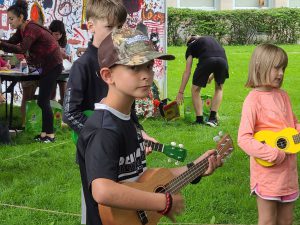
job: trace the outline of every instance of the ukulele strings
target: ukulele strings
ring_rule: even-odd
[[[296,144],[300,143],[300,134],[295,134],[297,135],[293,135],[293,139]]]
[[[150,147],[153,149],[151,150],[156,150],[157,149],[157,151],[161,152],[162,151],[161,146],[163,144],[157,143],[155,143],[149,140],[144,140],[144,146],[146,147]],[[155,147],[157,144],[157,148],[155,148]]]
[[[171,193],[176,193],[178,189],[179,189],[184,186],[187,182],[188,181],[192,181],[192,180],[197,178],[200,175],[207,169],[209,164],[208,159],[210,156],[205,157],[203,160],[196,164],[188,170],[183,173],[169,182],[170,183],[166,184],[167,190]],[[225,143],[223,147],[222,145],[218,150],[216,150],[217,155],[221,155],[222,158],[224,154],[225,153],[220,154],[218,153],[223,151],[225,147]],[[166,191],[164,190],[162,190],[157,193],[162,193]]]

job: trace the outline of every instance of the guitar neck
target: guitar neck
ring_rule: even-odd
[[[145,146],[153,148],[152,149],[152,150],[160,152],[163,152],[164,146],[164,145],[159,143],[155,143],[151,141],[147,140],[144,140],[144,142]]]
[[[293,135],[293,140],[295,144],[299,144],[300,142],[300,134],[295,134],[297,135]]]
[[[180,189],[184,187],[195,179],[203,174],[207,169],[209,164],[208,159],[208,157],[204,159],[191,167],[186,171],[180,175],[169,182],[166,186],[166,192],[174,193],[178,193]],[[215,154],[217,154],[216,151]]]

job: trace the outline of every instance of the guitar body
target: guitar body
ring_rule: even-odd
[[[294,154],[300,151],[300,143],[295,143],[295,139],[299,134],[299,133],[296,129],[292,128],[286,128],[278,132],[276,132],[265,130],[257,132],[254,136],[255,139],[272,147],[286,152],[292,154]],[[256,158],[255,159],[260,165],[268,167],[274,165],[274,163],[268,162],[264,160]]]
[[[174,178],[173,174],[167,169],[161,168],[156,169],[147,169],[144,173],[138,180],[137,182],[127,182],[121,183],[127,186],[137,189],[150,192],[159,192],[159,190],[164,189],[164,185],[166,184]],[[99,212],[103,225],[140,225],[142,224],[139,218],[136,210],[127,210],[116,208],[107,207],[107,206],[98,205]],[[147,225],[156,225],[159,221],[162,215],[154,211],[145,211],[148,219]]]
[[[199,162],[190,167],[179,175],[175,177],[170,171],[169,169],[162,168],[150,169],[146,170],[140,178],[135,182],[123,182],[122,184],[136,189],[148,192],[155,193],[163,193],[168,192],[172,194],[177,193],[181,190],[180,189],[187,185],[191,182],[196,178],[200,176],[206,171],[209,166],[209,161],[208,159],[210,156],[205,157]],[[100,214],[103,225],[157,225],[162,215],[154,211],[149,211],[127,210],[116,208],[100,205],[98,205],[99,214]],[[230,154],[233,150],[233,145],[231,137],[227,134],[221,138],[217,144],[214,154],[220,156],[222,159]],[[147,218],[147,221],[144,219],[143,223],[141,218]]]

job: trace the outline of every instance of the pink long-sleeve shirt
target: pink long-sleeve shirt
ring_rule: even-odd
[[[294,114],[293,114],[290,100],[286,92],[280,89],[274,89],[270,91],[259,91],[254,89],[249,93],[244,102],[243,107],[240,125],[238,133],[238,144],[242,150],[246,152],[250,157],[250,185],[252,190],[256,186],[260,194],[271,196],[279,196],[288,195],[299,191],[298,181],[297,162],[297,154],[287,154],[283,151],[273,148],[254,139],[254,134],[259,131],[264,130],[270,130],[276,132],[280,131],[285,128],[290,127],[294,128],[300,131],[300,127]],[[255,161],[254,157],[260,158],[267,161],[276,163],[271,167],[263,167]]]

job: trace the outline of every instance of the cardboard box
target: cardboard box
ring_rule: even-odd
[[[172,101],[172,102],[164,106],[163,105],[163,110],[165,118],[169,121],[170,120],[175,119],[180,117],[180,114],[179,107],[176,101]]]

